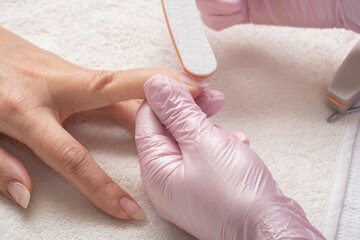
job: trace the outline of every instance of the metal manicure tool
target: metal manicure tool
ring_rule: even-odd
[[[344,115],[360,111],[360,106],[356,106],[360,104],[360,40],[352,50],[343,62],[329,86],[328,91],[326,96],[328,105],[337,111],[326,120],[330,123],[335,121]]]

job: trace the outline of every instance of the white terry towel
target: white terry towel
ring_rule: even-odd
[[[334,169],[344,123],[343,119],[333,124],[326,123],[326,118],[333,112],[324,104],[327,86],[340,64],[357,40],[357,35],[344,30],[315,30],[244,25],[234,27],[219,33],[207,29],[207,33],[218,61],[218,71],[212,79],[212,88],[222,91],[227,99],[225,108],[211,121],[228,129],[241,131],[247,134],[253,147],[265,161],[284,193],[298,201],[304,209],[309,219],[316,227],[321,228],[327,202],[331,188]],[[133,138],[113,120],[93,112],[75,114],[64,123],[65,128],[88,149],[93,157],[106,172],[135,198],[148,214],[148,220],[142,223],[114,219],[98,210],[75,188],[61,176],[43,163],[25,146],[5,136],[0,135],[0,145],[24,161],[31,175],[34,187],[32,198],[28,210],[22,209],[3,196],[0,197],[0,239],[193,239],[190,235],[160,218],[154,210],[142,187],[139,168]],[[0,5],[0,24],[37,45],[53,52],[68,60],[87,67],[109,69],[113,70],[149,66],[165,66],[180,69],[180,65],[170,38],[159,1],[107,0],[76,1],[36,0],[19,1],[1,0]]]

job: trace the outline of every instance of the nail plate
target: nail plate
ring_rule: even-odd
[[[179,81],[189,86],[196,88],[202,87],[206,87],[209,86],[210,82],[209,79],[203,78],[205,79],[194,78],[189,76],[188,74],[184,73],[180,73],[179,76]]]
[[[27,208],[30,200],[30,194],[28,190],[24,185],[17,181],[11,181],[7,184],[6,188],[9,193],[14,199],[17,203],[25,209]]]
[[[139,207],[137,203],[130,199],[126,197],[123,197],[120,201],[120,205],[123,210],[131,217],[136,220],[144,220],[146,217],[146,215],[144,211]]]

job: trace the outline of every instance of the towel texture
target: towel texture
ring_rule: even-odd
[[[357,132],[355,140],[353,146],[353,152],[347,180],[346,189],[342,204],[342,211],[340,216],[339,223],[337,231],[336,238],[332,238],[334,239],[344,240],[351,239],[360,239],[360,232],[359,228],[360,220],[360,207],[359,203],[360,197],[360,187],[359,183],[360,179],[360,126],[360,115],[359,113],[353,118],[357,117],[357,126]],[[330,238],[327,239],[330,240]]]
[[[212,88],[222,91],[227,99],[225,108],[211,121],[228,129],[242,131],[248,135],[252,147],[264,160],[285,194],[297,200],[304,209],[310,221],[320,230],[331,188],[344,122],[343,118],[334,124],[326,124],[326,118],[333,112],[325,104],[326,87],[344,58],[359,38],[356,34],[343,30],[322,30],[243,25],[220,32],[206,31],[218,61],[218,71],[212,78]],[[0,145],[23,161],[29,170],[34,186],[32,198],[28,210],[21,209],[4,196],[0,195],[0,239],[193,239],[190,235],[162,219],[156,214],[142,186],[133,137],[115,121],[94,111],[74,115],[65,121],[64,127],[87,148],[98,163],[109,175],[135,198],[148,214],[148,219],[144,222],[121,221],[108,216],[97,209],[71,184],[43,163],[25,146],[1,134]],[[137,1],[129,0],[94,0],[84,1],[28,0],[24,1],[2,0],[0,4],[0,24],[35,44],[55,53],[68,60],[87,67],[112,70],[148,66],[164,66],[180,69],[180,64],[171,41],[163,15],[160,0]]]

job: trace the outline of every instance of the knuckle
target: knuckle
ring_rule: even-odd
[[[69,174],[76,174],[82,171],[86,171],[89,160],[88,162],[89,155],[87,151],[80,146],[72,144],[66,144],[66,146],[60,149],[63,149],[59,155],[58,162],[60,168],[64,173]]]
[[[0,131],[7,135],[13,137],[22,142],[24,141],[24,136],[30,128],[34,128],[35,124],[34,120],[36,115],[33,108],[31,104],[30,104],[19,96],[15,96],[14,94],[3,94],[0,89]]]
[[[94,190],[94,194],[95,193],[100,196],[111,196],[118,190],[118,186],[109,178],[107,179],[106,179],[97,184],[95,184]]]
[[[2,116],[17,116],[22,113],[23,113],[22,103],[21,103],[22,101],[18,99],[17,101],[16,97],[6,96],[2,94],[0,95],[1,101],[0,108],[0,112]]]
[[[114,72],[106,70],[98,70],[94,72],[91,72],[89,77],[88,78],[87,90],[90,92],[98,91],[103,89],[110,84],[113,80],[113,76]]]

